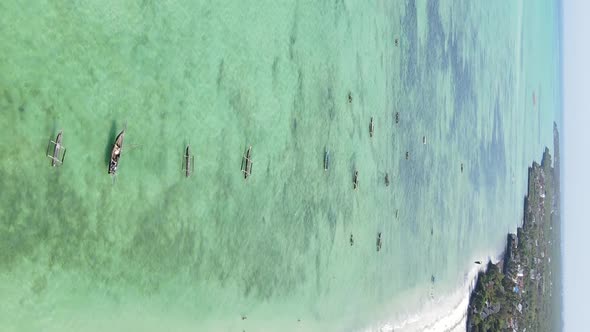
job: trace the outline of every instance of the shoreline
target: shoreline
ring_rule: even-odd
[[[545,231],[550,232],[555,210],[559,219],[559,206],[555,204],[554,196],[559,196],[559,181],[554,188],[551,175],[555,173],[555,166],[559,175],[559,153],[556,154],[553,168],[548,148],[545,148],[541,164],[535,162],[529,167],[528,190],[525,196],[523,216],[522,222],[513,233],[509,232],[507,239],[503,244],[501,249],[494,255],[487,255],[487,260],[481,260],[481,264],[473,266],[465,275],[464,283],[449,294],[438,296],[438,301],[429,301],[416,309],[413,314],[406,315],[404,319],[392,319],[388,322],[381,322],[376,326],[367,328],[362,331],[388,332],[441,331],[447,332],[466,331],[470,329],[470,321],[473,317],[472,302],[473,293],[478,283],[479,275],[493,274],[494,270],[487,271],[490,264],[498,265],[500,261],[499,273],[504,276],[506,268],[510,270],[507,275],[512,276],[519,275],[521,279],[526,280],[530,279],[538,283],[531,289],[539,289],[538,280],[549,277],[543,273],[543,263],[545,259],[545,252],[543,248],[544,232],[535,232],[538,227],[546,227]],[[518,253],[513,252],[521,247],[526,247],[528,243],[528,248],[535,248],[536,255],[522,253],[522,260]],[[554,146],[559,147],[557,128],[554,123]],[[504,292],[504,286],[500,284],[500,297],[506,296]],[[549,191],[549,204],[544,204],[547,193],[546,184]],[[513,324],[512,319],[518,317],[513,314],[510,318],[510,324]],[[518,293],[520,297],[518,303],[522,302],[522,293]],[[500,302],[496,302],[497,308],[500,308]],[[520,263],[526,268],[521,270]],[[546,284],[542,284],[544,293]],[[515,292],[518,292],[519,287],[515,287]],[[514,272],[516,263],[518,271]],[[537,248],[541,242],[541,250]],[[538,302],[532,302],[533,307]],[[485,308],[489,309],[486,301]],[[529,265],[534,268],[527,269]],[[520,288],[524,289],[522,282]],[[518,285],[515,280],[513,285]],[[514,239],[511,243],[511,235]],[[535,268],[538,269],[535,276]],[[493,281],[487,280],[493,285]],[[525,287],[528,281],[524,281]],[[480,257],[485,255],[475,255]],[[506,319],[505,314],[502,319]],[[531,278],[528,277],[531,272]]]
[[[561,307],[559,300],[555,301],[552,296],[554,289],[553,281],[560,282],[551,274],[559,275],[559,267],[555,265],[555,259],[560,257],[559,244],[560,215],[559,198],[560,189],[559,178],[559,154],[557,150],[554,165],[548,148],[545,147],[541,162],[533,162],[528,171],[528,189],[524,201],[522,225],[518,227],[516,232],[507,234],[505,253],[500,264],[491,261],[487,264],[488,270],[482,274],[470,299],[467,322],[465,326],[467,331],[483,330],[503,328],[518,330],[520,326],[535,331],[556,331],[561,329],[559,312]],[[554,124],[554,146],[558,146],[558,132]]]
[[[404,315],[383,320],[376,323],[361,330],[363,332],[417,332],[421,331],[430,332],[453,332],[466,331],[468,308],[472,292],[477,282],[479,273],[486,271],[487,264],[482,260],[482,264],[473,266],[464,276],[464,282],[449,293],[443,293],[439,295]],[[485,255],[486,258],[485,262],[490,261],[495,263],[499,261],[503,255],[504,249],[494,255]]]

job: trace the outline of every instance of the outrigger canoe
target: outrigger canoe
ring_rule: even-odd
[[[190,152],[190,145],[187,145],[186,149],[185,150],[185,154],[183,157],[183,170],[185,173],[185,177],[189,177],[194,170],[194,157]]]
[[[66,150],[64,146],[62,145],[62,141],[63,131],[59,131],[54,142],[50,140],[49,141],[47,149],[46,154],[51,160],[51,167],[59,166],[62,164],[65,157]],[[51,144],[53,144],[53,153],[49,155]],[[63,154],[61,153],[63,150]]]
[[[252,170],[252,165],[253,163],[251,159],[251,154],[252,146],[250,146],[247,150],[245,155],[243,156],[241,169],[244,174],[244,179],[247,179],[250,174],[251,174]]]
[[[115,140],[111,154],[111,157],[108,170],[108,174],[115,175],[116,173],[119,162],[121,155],[124,137],[125,133],[125,129],[123,129],[117,136]]]

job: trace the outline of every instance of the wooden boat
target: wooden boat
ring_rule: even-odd
[[[324,169],[326,172],[329,168],[329,164],[330,160],[329,150],[326,149],[325,151],[324,158]]]
[[[409,158],[409,153],[407,150],[405,154],[405,159],[408,160]]]
[[[244,179],[247,179],[249,175],[250,175],[252,171],[252,167],[253,163],[251,158],[251,154],[252,146],[249,146],[244,156],[243,155],[241,170],[244,174]]]
[[[374,124],[373,117],[371,117],[370,122],[369,129],[370,137],[373,137],[374,129]]]
[[[61,144],[62,142],[63,131],[61,129],[56,137],[56,138],[53,142],[50,138],[49,140],[46,152],[47,157],[51,158],[51,166],[53,167],[62,165],[65,157],[66,152],[66,148]],[[53,146],[52,154],[49,153]]]
[[[389,186],[390,183],[388,173],[385,173],[385,185],[388,186]]]
[[[187,145],[184,156],[183,157],[183,162],[182,169],[185,173],[185,177],[189,177],[194,170],[194,155],[191,155],[190,150],[190,145]]]
[[[124,138],[126,128],[124,128],[117,136],[115,140],[111,154],[111,157],[108,169],[108,174],[115,175],[116,173],[119,162],[119,160],[121,156]]]
[[[395,117],[395,123],[398,124],[399,122],[399,118],[400,120],[399,116],[399,112],[396,112]]]
[[[464,167],[463,163],[462,162],[460,167],[461,173],[463,173]]]
[[[381,232],[378,232],[377,238],[376,245],[377,252],[379,252],[382,246],[381,236]]]
[[[425,146],[426,143],[426,138],[424,135],[422,141]]]
[[[355,171],[353,179],[353,188],[354,190],[358,190],[358,171]]]

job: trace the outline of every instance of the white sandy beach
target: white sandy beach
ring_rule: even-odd
[[[478,273],[485,270],[489,259],[496,263],[499,259],[492,256],[488,256],[489,258],[483,261],[481,265],[474,265],[472,269],[465,274],[463,283],[460,288],[450,294],[443,294],[435,295],[434,298],[424,302],[421,308],[416,312],[408,314],[403,318],[395,318],[388,321],[380,322],[373,326],[368,327],[362,331],[364,332],[455,332],[466,331],[466,326],[467,310],[472,289],[475,287]],[[498,253],[495,257],[499,257]]]

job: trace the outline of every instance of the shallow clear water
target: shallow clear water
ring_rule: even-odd
[[[506,235],[520,220],[528,164],[552,143],[552,127],[558,102],[557,22],[551,1],[442,2],[434,1],[333,1],[179,1],[126,4],[114,1],[74,5],[45,3],[0,5],[0,154],[0,323],[7,330],[31,331],[126,330],[280,331],[337,331],[359,329],[376,320],[399,319],[434,296],[441,297],[461,283],[473,260],[500,251]],[[67,155],[63,166],[55,170],[44,156],[48,138],[62,129]],[[115,181],[105,172],[113,139],[127,123],[124,151]],[[190,144],[196,156],[195,174],[186,180],[180,169],[185,144]],[[239,169],[244,149],[252,144],[253,175],[245,182]],[[330,171],[323,171],[323,149],[331,150]],[[359,169],[359,191],[352,191],[353,170]],[[376,253],[376,232],[382,232],[383,248]],[[375,136],[368,137],[369,118],[375,119]],[[390,173],[391,186],[384,186],[384,172]]]

